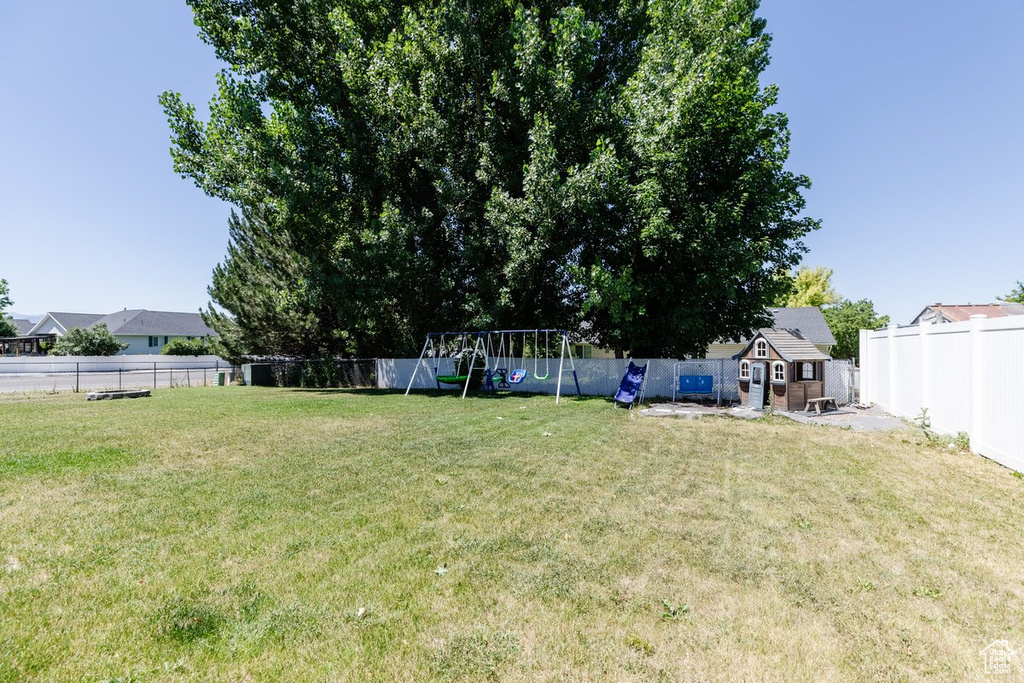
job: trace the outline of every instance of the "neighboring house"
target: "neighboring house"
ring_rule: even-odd
[[[836,341],[820,309],[816,307],[767,308],[773,319],[773,328],[792,331],[802,338],[811,342],[819,351],[828,356]],[[737,341],[717,342],[709,346],[705,354],[707,358],[735,358],[747,346],[752,338],[745,338]],[[578,358],[614,358],[613,351],[587,344],[573,344],[573,355]]]
[[[836,341],[819,307],[784,307],[767,309],[773,318],[772,328],[779,330],[788,330],[794,332],[803,339],[808,341],[822,353],[828,357]],[[735,342],[718,342],[709,346],[706,354],[706,358],[733,358],[738,356],[750,342],[752,338],[745,338]]]
[[[30,331],[35,324],[26,319],[10,318],[17,331],[16,336],[0,338],[0,355],[6,356],[37,355],[43,355],[45,344],[54,340],[53,335],[31,335]]]
[[[1024,304],[1016,303],[999,302],[988,304],[945,305],[938,302],[926,307],[912,320],[911,325],[917,325],[923,323],[930,324],[967,321],[973,315],[983,314],[990,318],[995,318],[1019,315],[1024,315]]]
[[[127,309],[107,315],[58,312],[49,312],[29,331],[29,335],[52,335],[61,336],[74,327],[90,328],[103,323],[113,336],[129,346],[118,355],[138,354],[157,354],[172,338],[206,338],[216,335],[215,331],[205,325],[200,314],[191,313],[152,311],[141,309]]]
[[[11,321],[15,326],[19,337],[28,335],[29,331],[35,325],[30,320],[24,319],[18,319],[12,318]]]

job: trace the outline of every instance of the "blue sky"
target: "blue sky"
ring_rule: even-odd
[[[792,135],[790,169],[811,177],[807,214],[822,220],[823,228],[808,238],[805,264],[831,266],[838,291],[847,298],[872,298],[878,310],[905,324],[927,303],[989,302],[1024,278],[1024,219],[1021,211],[1024,183],[1024,77],[1020,71],[1024,0],[992,0],[982,3],[912,0],[839,3],[816,0],[766,0],[760,9],[773,35],[772,64],[763,80],[780,86],[780,109],[788,113]],[[105,313],[122,308],[194,311],[205,305],[210,272],[226,251],[228,207],[206,196],[171,170],[168,127],[156,98],[165,89],[177,90],[202,108],[214,91],[218,62],[199,39],[183,0],[52,1],[0,4],[0,252],[0,275],[10,282],[15,311],[30,314],[58,310]]]

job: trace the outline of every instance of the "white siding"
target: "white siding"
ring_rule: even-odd
[[[42,335],[49,334],[63,334],[64,330],[57,325],[53,318],[47,315],[40,322],[40,327],[33,333]]]

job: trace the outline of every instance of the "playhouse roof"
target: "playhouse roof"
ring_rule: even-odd
[[[832,360],[829,356],[818,349],[812,342],[801,335],[800,331],[777,328],[763,328],[758,331],[739,355],[743,356],[748,352],[758,338],[763,337],[776,351],[784,360],[791,362],[797,361]]]

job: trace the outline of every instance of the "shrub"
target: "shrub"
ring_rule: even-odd
[[[127,348],[129,344],[120,342],[110,333],[105,324],[99,324],[90,329],[78,328],[72,328],[64,335],[58,338],[49,353],[56,356],[112,356]]]
[[[181,337],[172,338],[159,352],[163,355],[190,356],[208,355],[210,352],[210,347],[206,340],[202,338],[188,339]]]

